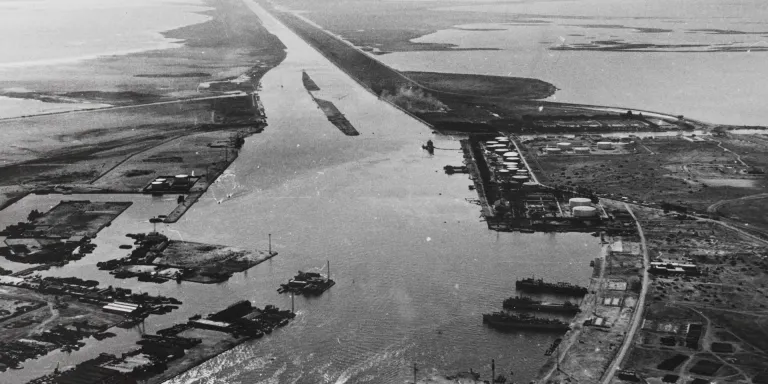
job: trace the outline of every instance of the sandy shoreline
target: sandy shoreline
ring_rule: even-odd
[[[262,76],[285,58],[284,47],[239,0],[208,1],[208,5],[214,6],[216,10],[204,12],[210,17],[209,21],[164,32],[167,38],[186,41],[184,45],[177,48],[96,59],[74,66],[64,66],[31,81],[23,79],[13,82],[0,82],[0,89],[12,89],[17,98],[25,97],[29,103],[40,103],[35,99],[81,101],[103,109],[38,115],[21,118],[0,119],[0,129],[3,133],[5,148],[0,154],[0,207],[6,206],[20,196],[39,188],[46,189],[58,185],[73,186],[77,189],[97,189],[90,183],[101,174],[135,154],[157,147],[161,151],[172,150],[161,144],[171,139],[210,132],[204,140],[223,140],[246,127],[230,113],[238,110],[245,99],[241,96],[255,91]],[[121,184],[107,189],[114,192],[129,192]],[[210,88],[198,89],[202,82],[212,84]],[[217,155],[209,161],[221,165]],[[196,143],[192,138],[183,142]],[[205,166],[197,172],[205,173]]]
[[[207,10],[195,13],[205,18],[202,22],[183,26],[160,33],[166,41],[161,45],[149,46],[138,51],[110,52],[78,58],[75,63],[70,59],[54,60],[57,64],[6,71],[7,79],[0,80],[0,97],[10,97],[9,103],[22,106],[17,112],[13,106],[4,109],[0,105],[0,117],[29,116],[71,110],[143,104],[164,101],[194,98],[201,95],[198,89],[201,83],[234,78],[250,71],[249,77],[255,79],[282,60],[282,50],[267,38],[259,38],[262,33],[247,16],[239,15],[239,2],[232,1],[218,2],[206,0],[204,4]],[[224,41],[226,36],[233,37]]]

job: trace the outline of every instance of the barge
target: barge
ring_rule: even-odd
[[[277,289],[278,293],[284,293],[288,292],[296,294],[302,294],[308,296],[319,295],[321,294],[335,285],[335,281],[330,278],[330,265],[328,262],[328,275],[324,277],[319,273],[313,272],[306,272],[298,271],[298,274],[287,283],[282,285]]]

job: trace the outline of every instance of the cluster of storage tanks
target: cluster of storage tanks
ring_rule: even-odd
[[[564,152],[571,151],[577,154],[589,154],[591,151],[589,147],[583,146],[573,146],[573,144],[569,142],[561,142],[556,144],[556,146],[548,146],[543,149],[544,153],[549,154],[560,154]],[[625,148],[634,144],[629,138],[621,138],[621,142],[601,141],[596,143],[596,148],[599,150],[612,150],[616,148]]]
[[[487,150],[496,154],[501,159],[501,167],[496,170],[496,174],[499,179],[503,181],[511,181],[523,184],[528,183],[530,175],[528,171],[521,161],[519,153],[514,150],[509,139],[503,136],[494,138],[494,140],[486,141],[485,146]]]
[[[569,205],[573,217],[584,218],[596,217],[598,214],[597,208],[594,207],[591,199],[587,198],[576,197],[569,199]]]
[[[572,151],[578,154],[586,154],[590,153],[589,147],[579,146],[574,146],[573,143],[567,142],[559,142],[553,147],[547,147],[543,149],[545,153],[550,154],[559,154],[568,151]]]

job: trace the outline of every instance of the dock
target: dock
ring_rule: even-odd
[[[473,135],[461,141],[461,148],[464,154],[464,162],[478,196],[482,216],[491,230],[502,231],[516,231],[525,233],[538,232],[597,232],[610,223],[609,216],[597,204],[598,199],[586,191],[576,191],[571,189],[550,187],[540,184],[515,140],[507,137],[492,137],[488,135]]]

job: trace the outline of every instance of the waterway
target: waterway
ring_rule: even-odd
[[[170,238],[265,249],[269,233],[278,256],[219,285],[168,282],[161,285],[114,279],[95,268],[95,262],[115,257],[119,244],[126,243],[125,233],[151,228],[146,219],[171,208],[169,203],[148,198],[138,201],[120,218],[98,235],[96,252],[81,260],[44,274],[96,279],[106,284],[177,297],[185,304],[174,313],[149,318],[142,328],[149,333],[196,314],[219,310],[239,299],[250,299],[257,305],[273,304],[290,307],[290,297],[277,294],[276,288],[300,270],[322,270],[328,259],[337,285],[317,299],[296,298],[298,317],[289,325],[261,339],[243,344],[171,380],[170,384],[226,383],[401,383],[412,377],[412,364],[420,367],[419,376],[473,369],[489,375],[491,357],[496,359],[498,370],[513,371],[516,382],[528,382],[545,360],[544,352],[557,335],[529,332],[501,333],[483,326],[480,314],[500,309],[502,300],[514,294],[515,279],[533,275],[586,285],[591,272],[588,262],[599,254],[599,239],[583,234],[528,234],[491,232],[480,219],[479,207],[466,201],[477,197],[465,175],[446,176],[441,168],[447,164],[459,165],[463,160],[456,137],[434,136],[427,127],[364,90],[257,5],[246,1],[287,48],[287,59],[263,78],[261,96],[268,118],[267,131],[248,139],[237,160],[199,202],[176,224],[157,226]],[[328,122],[302,85],[301,74],[304,69],[322,89],[315,96],[334,102],[362,135],[349,138]],[[53,368],[58,360],[70,365],[98,352],[95,347],[74,355],[52,354],[9,374],[0,374],[0,382],[19,383]],[[16,219],[35,207],[49,206],[56,196],[30,196],[8,209]],[[101,343],[106,351],[118,352],[140,335],[138,330],[123,332],[110,343]],[[419,147],[430,137],[440,149],[431,157]],[[115,198],[91,194],[90,199]]]

